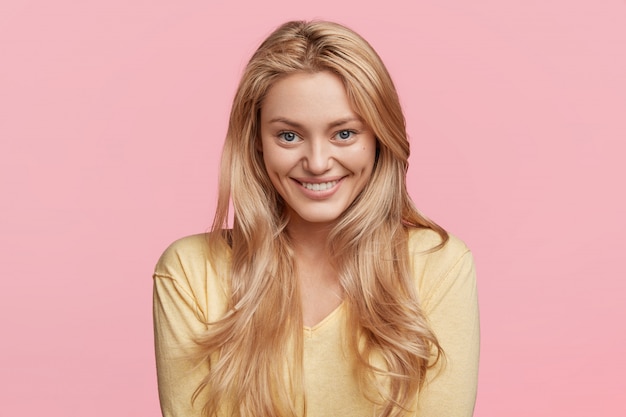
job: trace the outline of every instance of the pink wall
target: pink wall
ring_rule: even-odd
[[[422,210],[471,245],[478,263],[482,324],[482,355],[477,416],[623,416],[626,366],[626,302],[624,164],[626,133],[626,2],[617,0],[479,1],[383,1],[369,7],[359,1],[257,2],[133,0],[73,1],[26,0],[0,3],[0,268],[0,416],[158,416],[151,324],[151,270],[160,253],[174,238],[208,229],[214,204],[217,163],[231,100],[242,66],[263,36],[285,19],[318,17],[343,22],[360,32],[378,49],[397,83],[414,145],[410,175],[411,191]]]

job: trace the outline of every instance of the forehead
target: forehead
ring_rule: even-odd
[[[261,106],[261,121],[266,123],[275,118],[284,118],[300,122],[326,122],[332,119],[351,117],[358,117],[349,99],[341,77],[328,71],[322,71],[313,73],[303,72],[294,73],[282,78],[274,83],[268,91]]]

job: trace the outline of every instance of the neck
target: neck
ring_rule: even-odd
[[[305,222],[291,221],[287,227],[287,231],[291,239],[297,256],[312,257],[322,257],[327,260],[328,254],[326,250],[329,234],[332,226],[325,224],[314,224]]]
[[[343,291],[336,270],[332,267],[327,247],[328,237],[331,227],[330,225],[321,225],[295,221],[290,223],[287,228],[293,247],[295,257],[296,275],[299,282],[303,322],[305,326],[313,326],[321,321],[341,304],[343,297]]]

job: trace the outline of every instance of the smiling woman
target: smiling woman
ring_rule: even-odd
[[[286,204],[292,226],[297,221],[302,231],[308,233],[305,229],[319,229],[322,223],[329,226],[340,217],[361,192],[370,178],[374,166],[376,150],[376,141],[373,133],[355,113],[340,78],[327,70],[314,73],[298,73],[289,75],[274,84],[268,91],[261,109],[261,150],[268,175],[273,185]]]
[[[183,238],[170,246],[158,262],[154,276],[154,317],[156,354],[161,408],[165,417],[224,416],[347,416],[471,416],[476,394],[479,331],[473,258],[464,244],[418,213],[407,193],[405,179],[409,150],[404,119],[393,83],[379,57],[364,39],[345,27],[329,22],[289,22],[280,27],[263,42],[248,64],[234,100],[222,158],[218,207],[211,233]],[[234,208],[233,225],[228,225],[230,202]]]

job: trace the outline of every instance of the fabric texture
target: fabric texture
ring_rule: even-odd
[[[476,396],[479,348],[479,322],[474,263],[471,253],[462,241],[452,236],[443,248],[434,252],[426,252],[440,242],[439,236],[429,229],[412,230],[409,239],[410,260],[421,305],[445,353],[445,360],[429,370],[425,384],[418,396],[414,417],[461,417],[472,416]],[[191,397],[208,370],[206,364],[197,364],[190,361],[187,356],[194,346],[193,339],[205,331],[208,323],[217,320],[225,314],[227,299],[227,285],[215,272],[209,259],[206,233],[187,237],[174,242],[162,255],[156,266],[154,276],[154,325],[159,395],[163,417],[201,417],[205,392],[192,404]],[[345,330],[345,303],[341,305],[314,327],[304,327],[304,343],[303,362],[306,391],[307,417],[361,417],[374,415],[374,405],[361,394],[352,370],[352,362],[345,353],[342,334]]]

